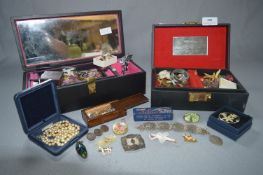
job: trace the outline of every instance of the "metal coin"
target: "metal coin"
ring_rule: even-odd
[[[166,122],[160,122],[162,123],[158,123],[158,129],[163,130],[169,130],[170,128],[170,124]]]
[[[102,131],[100,129],[96,129],[95,128],[94,133],[96,136],[101,136],[102,135]]]
[[[102,130],[100,131],[107,132],[109,131],[109,127],[106,125],[101,125],[100,129]]]
[[[94,133],[88,133],[87,136],[86,136],[89,141],[91,141],[95,140],[96,136]]]
[[[219,137],[214,135],[210,135],[209,137],[209,141],[214,144],[219,145],[223,145],[223,140]]]

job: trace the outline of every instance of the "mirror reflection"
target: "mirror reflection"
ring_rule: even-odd
[[[81,59],[101,55],[103,48],[111,48],[114,54],[121,53],[120,38],[120,32],[118,26],[118,14],[104,14],[103,15],[81,16],[65,17],[55,18],[39,19],[21,20],[16,22],[24,55],[26,64],[36,64],[64,60]]]

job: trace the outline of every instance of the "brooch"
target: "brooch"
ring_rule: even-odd
[[[193,142],[191,143],[197,142],[197,139],[191,136],[193,135],[190,134],[186,135],[186,133],[183,137],[185,142]]]
[[[146,147],[145,146],[144,140],[141,135],[137,134],[129,134],[129,135],[122,137],[121,140],[122,146],[125,151],[133,151],[138,150]]]
[[[128,131],[128,124],[123,120],[120,122],[118,122],[113,125],[113,133],[117,135],[123,135],[127,133]]]
[[[159,132],[155,134],[150,134],[149,137],[150,140],[154,140],[158,139],[160,143],[165,143],[163,142],[167,141],[171,142],[176,143],[176,140],[169,137],[168,138],[169,133],[167,132],[161,133]]]
[[[227,112],[223,112],[218,115],[219,120],[223,121],[229,124],[235,124],[239,122],[240,122],[240,117],[237,115],[233,113]]]
[[[189,123],[195,123],[199,122],[200,117],[199,114],[195,113],[185,113],[183,118],[184,118],[185,121]]]

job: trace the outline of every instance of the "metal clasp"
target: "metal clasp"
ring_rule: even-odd
[[[87,81],[87,86],[88,92],[89,94],[93,94],[96,93],[96,78],[92,77],[90,77],[86,79]]]
[[[206,102],[211,100],[212,98],[212,94],[207,92],[189,92],[189,102]]]

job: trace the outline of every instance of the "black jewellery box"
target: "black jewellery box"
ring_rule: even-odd
[[[228,106],[224,106],[216,111],[210,115],[207,125],[208,126],[214,129],[228,137],[234,140],[236,140],[240,137],[252,127],[252,117],[237,110],[233,108]]]
[[[152,54],[153,65],[152,74],[151,103],[152,107],[169,106],[174,109],[189,110],[209,110],[214,111],[225,105],[231,106],[241,111],[245,110],[246,105],[249,95],[247,91],[232,73],[229,69],[230,24],[221,24],[214,26],[204,26],[197,24],[183,25],[158,24],[160,25],[153,25]]]
[[[122,14],[120,10],[114,11],[87,12],[81,13],[63,14],[44,16],[18,17],[12,18],[12,23],[21,61],[22,67],[24,71],[23,80],[23,89],[35,86],[37,84],[48,79],[56,80],[58,92],[58,99],[62,113],[100,104],[105,102],[123,98],[139,93],[145,93],[145,88],[146,72],[132,61],[129,57],[122,57],[125,55],[122,20]],[[127,58],[125,62],[123,58]]]
[[[54,155],[58,155],[65,151],[69,147],[84,135],[88,132],[88,128],[82,124],[75,121],[61,114],[59,106],[57,97],[56,86],[54,82],[49,80],[36,86],[18,93],[14,97],[15,102],[20,119],[24,131],[27,135],[30,140],[50,153]],[[63,133],[61,134],[69,133],[70,135],[70,130],[72,130],[72,127],[76,128],[76,132],[68,138],[64,137],[59,140],[54,137],[50,135],[45,139],[43,134],[49,132],[48,130],[58,124],[58,122],[64,123],[67,129],[67,130],[61,126],[60,131],[55,131],[58,133]],[[66,143],[61,143],[50,145],[46,142],[56,139],[57,142],[68,140]],[[71,127],[68,125],[75,125]]]

